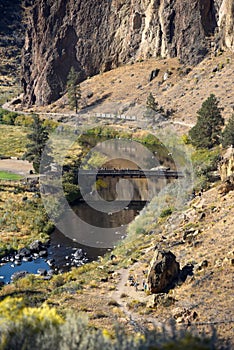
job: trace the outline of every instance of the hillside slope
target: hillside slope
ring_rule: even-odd
[[[134,62],[143,59],[161,57],[165,58],[176,57],[186,64],[196,64],[201,61],[210,50],[217,52],[222,47],[233,49],[233,0],[205,0],[182,1],[178,0],[168,2],[167,0],[125,1],[120,0],[96,2],[89,0],[85,2],[69,0],[65,2],[60,0],[52,5],[50,1],[46,0],[41,1],[37,0],[34,5],[27,8],[27,25],[26,38],[23,53],[23,75],[22,82],[24,90],[24,102],[28,104],[45,105],[58,99],[64,91],[68,74],[72,66],[80,73],[80,80],[111,69],[123,64]]]
[[[29,109],[21,104],[12,108],[28,111],[34,111],[42,114],[47,113],[54,119],[63,120],[74,124],[79,123],[113,123],[113,120],[92,118],[98,113],[132,116],[136,116],[136,122],[118,120],[118,124],[138,126],[144,128],[156,128],[171,125],[176,132],[182,134],[189,130],[196,121],[196,113],[200,108],[204,100],[212,93],[218,98],[223,109],[222,115],[227,121],[233,113],[234,101],[234,92],[233,88],[234,80],[234,54],[228,50],[217,55],[211,54],[196,66],[186,66],[180,63],[177,58],[171,59],[150,59],[122,66],[107,72],[99,74],[86,80],[81,83],[81,97],[79,115],[76,116],[69,106],[67,95],[65,95],[51,105],[44,106],[34,106]],[[146,101],[151,92],[157,102],[166,110],[173,110],[168,119],[158,119],[153,116],[145,118],[146,110]],[[153,70],[158,70],[158,74],[151,82],[149,78]]]

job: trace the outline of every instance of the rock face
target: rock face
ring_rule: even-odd
[[[176,258],[174,254],[170,251],[163,251],[157,250],[152,261],[147,280],[148,286],[148,290],[152,293],[163,293],[167,291],[174,286],[174,283],[178,280],[180,272],[180,267],[178,262],[176,262]]]
[[[219,12],[219,19],[218,23],[220,30],[221,44],[223,47],[227,47],[231,49],[232,51],[234,48],[234,4],[233,0],[226,0],[222,1],[221,6]]]
[[[0,51],[1,55],[0,74],[2,76],[10,74],[13,78],[17,77],[17,81],[20,73],[20,54],[23,46],[24,40],[24,27],[22,21],[21,0],[5,0],[0,2],[0,11],[1,15],[0,28]]]
[[[220,176],[222,181],[224,181],[229,177],[234,176],[234,151],[233,147],[229,147],[223,156],[223,158],[219,164],[219,170]]]
[[[80,74],[80,80],[123,64],[151,57],[177,57],[183,62],[194,64],[198,63],[209,50],[211,39],[217,31],[222,46],[226,46],[233,49],[233,0],[171,0],[106,0],[98,1],[88,0],[84,1],[78,0],[58,0],[52,4],[50,0],[35,0],[33,6],[30,1],[26,2],[27,26],[25,43],[23,51],[22,67],[22,83],[24,91],[24,103],[29,104],[45,105],[52,102],[59,98],[65,89],[68,74],[72,65]]]

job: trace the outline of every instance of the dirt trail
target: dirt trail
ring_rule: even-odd
[[[41,112],[43,111],[37,112],[38,111],[32,112],[27,112],[15,109],[16,108],[11,108],[11,104],[12,103],[8,102],[4,104],[3,103],[2,108],[11,112],[16,112],[20,114],[29,115],[33,113],[38,113],[41,115],[49,117],[53,117],[55,120],[62,117],[68,119],[63,121],[67,122],[65,124],[76,125],[78,120],[80,122],[89,124],[91,117],[96,115],[95,109],[91,112],[84,112],[84,111],[77,115],[73,112],[64,112],[60,113],[56,112]],[[194,126],[194,124],[181,121],[168,120],[170,121],[163,121],[158,123],[156,127],[161,127],[170,125],[173,126],[179,125],[185,128],[190,128]],[[142,117],[137,119],[137,121],[128,120],[124,120],[125,125],[129,123],[132,125],[140,127],[145,128],[145,123],[148,122],[147,118]],[[110,113],[102,109],[98,110],[98,114],[103,114],[105,115]],[[108,119],[104,118],[99,118],[99,122],[104,122]],[[115,109],[113,106],[113,110]]]
[[[147,303],[152,296],[147,296],[143,289],[143,284],[142,284],[144,277],[143,273],[132,273],[132,271],[137,271],[142,270],[142,266],[141,262],[137,262],[126,269],[123,268],[118,271],[119,275],[119,281],[116,287],[116,290],[112,293],[112,297],[119,305],[119,307],[130,321],[130,322],[136,329],[140,330],[150,323],[154,326],[159,328],[163,328],[168,331],[171,331],[170,327],[166,327],[166,325],[158,321],[154,318],[147,315],[144,319],[144,316],[138,314],[133,310],[128,308],[128,303],[135,300],[139,302]],[[130,286],[128,281],[129,275],[134,275],[136,279],[139,284],[136,290],[135,286]],[[150,250],[153,248],[149,247],[145,252]]]

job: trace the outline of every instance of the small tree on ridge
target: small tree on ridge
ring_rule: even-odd
[[[72,109],[75,109],[76,114],[78,112],[79,102],[81,98],[81,94],[80,85],[78,82],[79,75],[78,74],[75,70],[74,67],[72,67],[68,75],[67,84],[67,89],[69,104]]]
[[[189,135],[192,143],[195,147],[200,148],[211,148],[216,145],[218,145],[221,141],[221,134],[222,128],[224,124],[224,120],[221,114],[222,109],[218,107],[218,101],[214,94],[211,94],[203,103],[201,108],[197,112],[198,116],[196,125],[189,131]]]

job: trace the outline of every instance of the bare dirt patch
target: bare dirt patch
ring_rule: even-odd
[[[26,175],[25,176],[29,174],[30,170],[33,170],[32,164],[27,161],[15,159],[3,159],[1,160],[0,161],[0,170],[3,171],[7,171],[18,174],[22,175]]]

